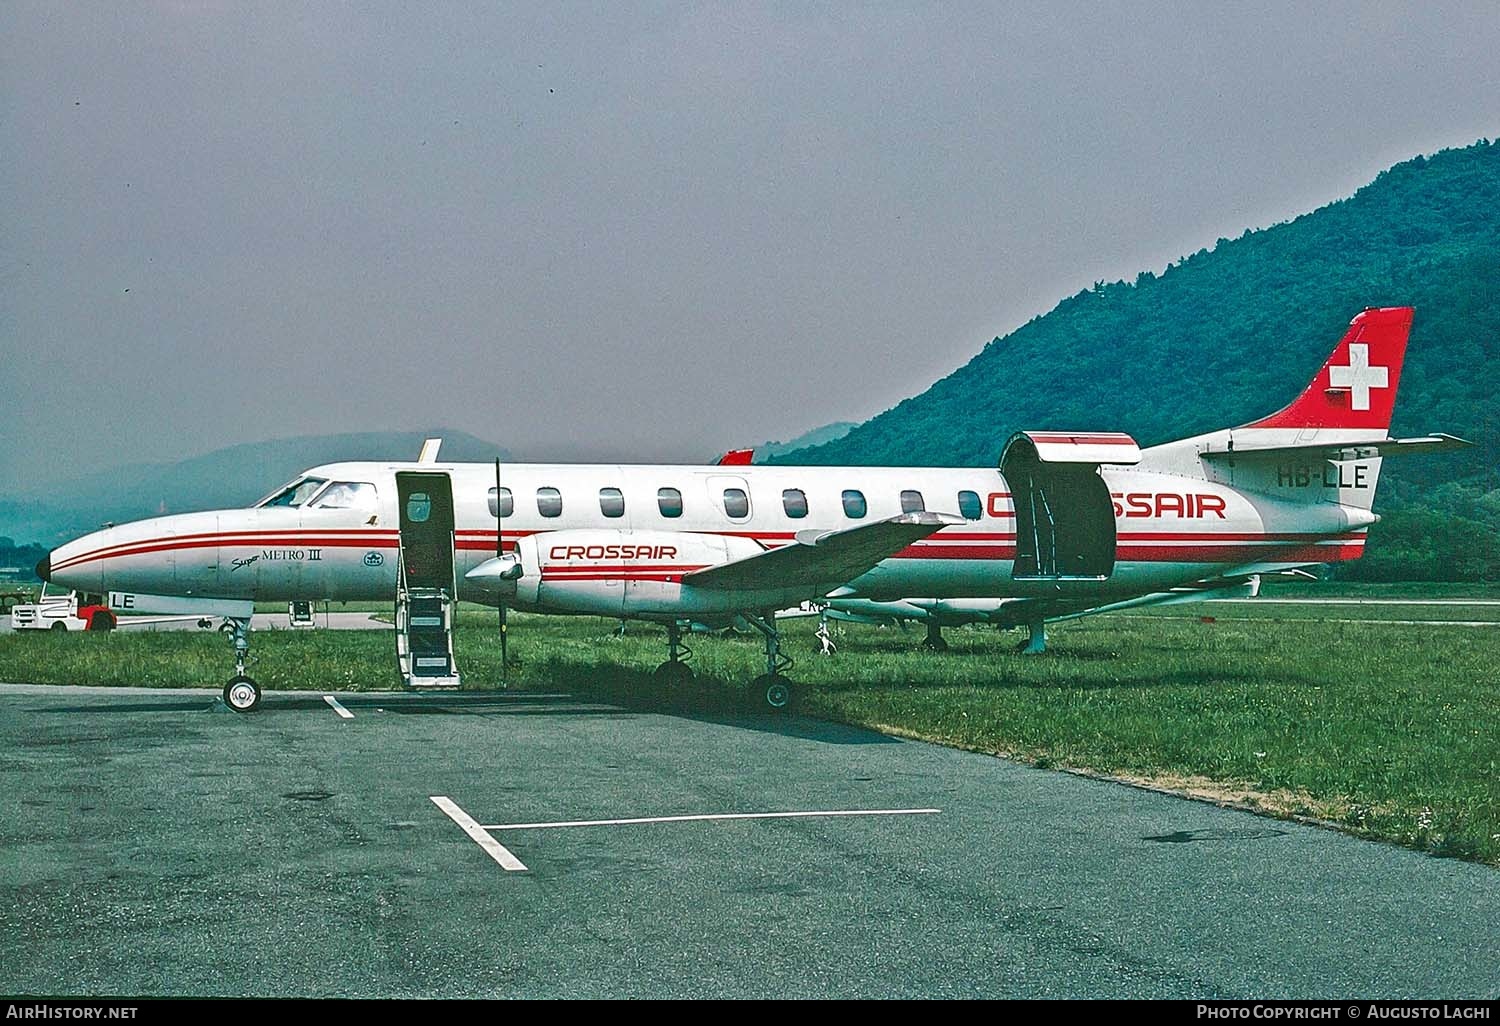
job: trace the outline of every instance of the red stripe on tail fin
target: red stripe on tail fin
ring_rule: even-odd
[[[1316,428],[1389,429],[1413,313],[1411,307],[1369,308],[1354,318],[1347,333],[1305,390],[1291,404],[1273,415],[1244,426],[1251,428]]]

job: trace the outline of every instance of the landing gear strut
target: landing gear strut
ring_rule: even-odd
[[[790,705],[794,697],[794,683],[785,675],[795,665],[794,660],[782,653],[774,613],[765,616],[745,615],[744,619],[764,635],[765,640],[767,673],[755,678],[751,685],[752,693],[763,693],[765,702],[772,710],[781,711]]]
[[[682,685],[692,681],[694,674],[688,662],[692,655],[691,649],[682,642],[682,628],[680,622],[674,621],[667,625],[669,653],[668,660],[658,666],[654,672],[654,678],[660,683],[669,687]]]
[[[236,673],[225,686],[223,693],[223,701],[231,709],[243,713],[253,711],[261,702],[261,692],[257,683],[246,674],[246,663],[249,651],[249,638],[250,622],[248,618],[231,618],[225,621],[231,632],[235,653]]]
[[[921,644],[931,652],[946,652],[949,646],[946,640],[942,637],[940,624],[930,619],[926,625],[926,636]]]
[[[1020,644],[1016,650],[1022,654],[1040,654],[1046,652],[1046,644],[1045,621],[1040,621],[1029,624],[1030,633],[1028,640]]]

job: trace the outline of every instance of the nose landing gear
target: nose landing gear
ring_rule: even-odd
[[[261,691],[257,683],[245,673],[249,650],[249,618],[231,618],[225,621],[231,633],[235,653],[236,673],[225,686],[222,697],[226,706],[238,712],[247,713],[257,708],[261,700]]]

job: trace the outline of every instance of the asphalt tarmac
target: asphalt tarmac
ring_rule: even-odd
[[[1500,871],[1209,805],[797,717],[710,718],[632,711],[541,695],[337,695],[270,693],[255,715],[228,712],[211,692],[0,686],[0,994],[82,995],[823,997],[1494,997],[1500,993]],[[541,823],[774,813],[821,815],[539,827]]]

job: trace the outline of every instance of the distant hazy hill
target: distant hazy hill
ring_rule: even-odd
[[[459,431],[436,428],[429,432],[376,432],[290,438],[238,445],[179,462],[129,465],[94,474],[49,488],[33,502],[0,498],[0,534],[22,542],[36,540],[53,545],[107,521],[120,522],[166,513],[249,505],[302,470],[317,464],[346,460],[413,460],[425,437],[443,437],[442,459],[482,461],[510,457],[497,445]]]
[[[772,462],[779,458],[806,448],[825,444],[843,437],[859,425],[853,422],[839,421],[813,429],[786,442],[772,441],[763,442],[755,448],[754,463]]]
[[[1483,143],[1397,164],[1353,196],[1277,226],[1228,239],[1179,261],[1160,275],[1143,271],[1133,283],[1097,284],[984,348],[974,359],[924,392],[832,441],[773,462],[877,464],[993,464],[1010,432],[1020,429],[1123,430],[1148,444],[1245,421],[1280,408],[1308,380],[1358,311],[1367,306],[1414,305],[1417,311],[1393,430],[1402,434],[1442,429],[1476,440],[1480,446],[1465,456],[1388,466],[1405,482],[1450,480],[1457,474],[1495,488],[1500,450],[1500,143]]]

